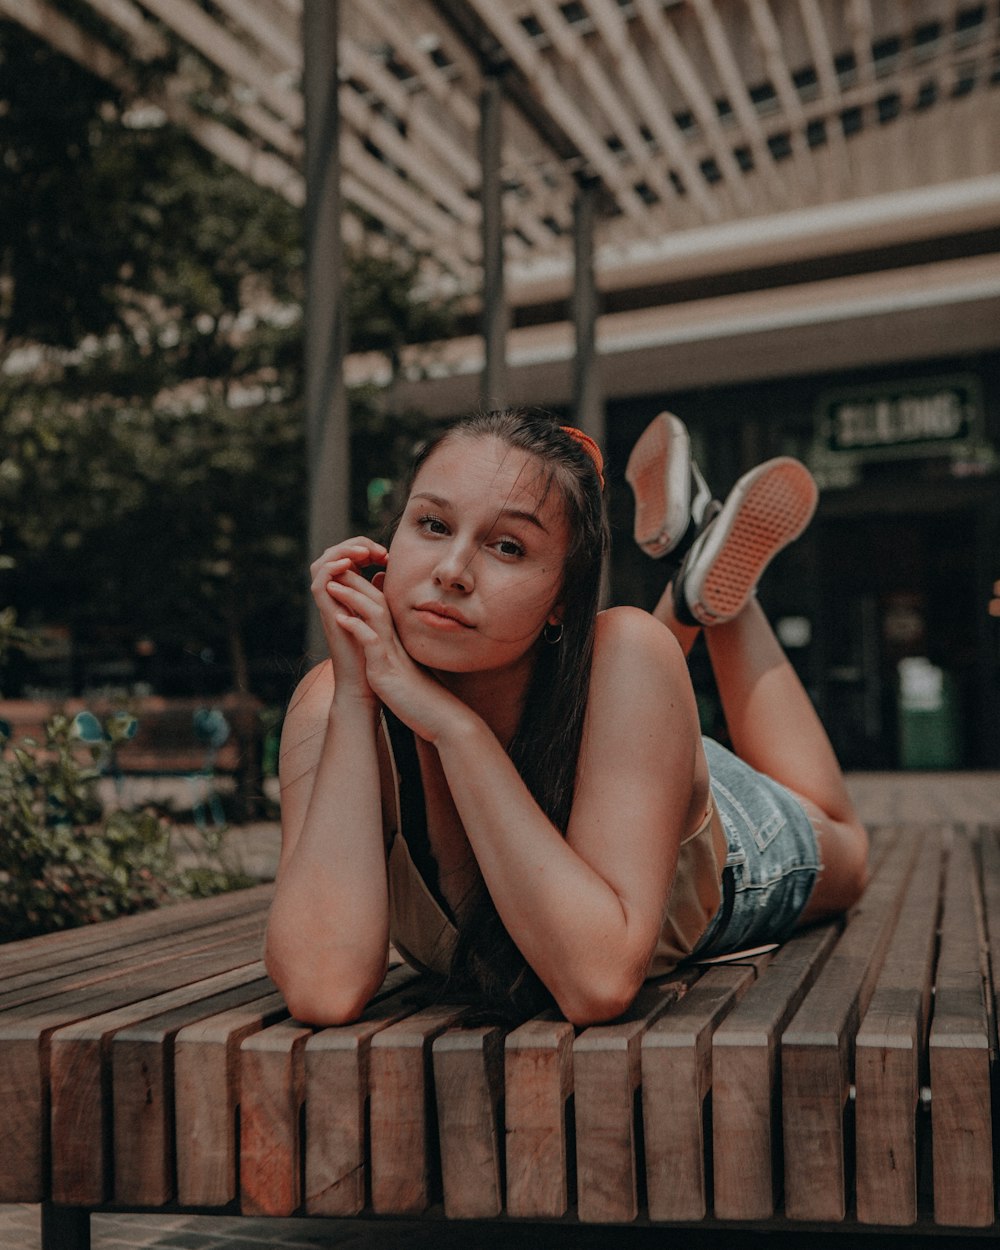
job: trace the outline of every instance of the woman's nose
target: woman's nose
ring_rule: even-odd
[[[472,558],[467,549],[456,543],[443,553],[436,567],[434,577],[438,585],[468,593],[473,588],[474,576],[472,570]]]

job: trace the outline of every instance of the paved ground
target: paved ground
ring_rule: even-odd
[[[566,1226],[476,1225],[471,1226],[389,1221],[275,1221],[218,1217],[104,1214],[92,1217],[92,1250],[299,1250],[338,1247],[359,1250],[604,1250],[730,1250],[843,1250],[846,1243],[853,1250],[926,1245],[929,1250],[953,1250],[982,1243],[980,1239],[945,1236],[850,1236],[847,1242],[836,1234],[752,1233],[648,1229],[608,1230]],[[945,820],[973,823],[1000,822],[1000,773],[853,773],[847,780],[862,819],[872,822]],[[262,823],[235,829],[225,836],[223,855],[228,865],[267,879],[272,873],[279,845],[276,825]],[[39,1209],[31,1205],[0,1206],[0,1250],[40,1250]],[[181,836],[182,854],[198,855],[197,837]]]

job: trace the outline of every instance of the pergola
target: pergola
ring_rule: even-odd
[[[491,401],[504,399],[506,348],[519,323],[551,332],[552,308],[569,301],[574,368],[572,396],[579,424],[600,435],[602,409],[594,329],[599,297],[751,270],[997,228],[1000,215],[1000,1],[936,0],[0,0],[0,14],[18,21],[119,88],[133,109],[156,108],[222,159],[306,209],[309,246],[307,381],[313,483],[313,547],[344,526],[346,455],[338,259],[342,238],[419,251],[427,285],[462,294],[482,315],[480,394]],[[1000,294],[1000,267],[994,254],[964,277]],[[137,66],[160,66],[160,75],[138,74]]]

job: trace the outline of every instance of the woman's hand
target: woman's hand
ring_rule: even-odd
[[[433,743],[444,725],[458,714],[469,714],[468,709],[410,657],[400,641],[381,587],[380,574],[371,583],[354,570],[346,569],[327,582],[328,597],[341,608],[334,617],[337,627],[350,638],[363,655],[365,679],[370,690],[422,739]]]
[[[361,535],[329,547],[311,566],[311,592],[318,608],[334,671],[336,702],[349,699],[374,705],[376,699],[367,680],[365,656],[362,647],[337,618],[344,616],[343,609],[330,594],[330,587],[335,585],[347,574],[365,583],[359,570],[372,565],[385,565],[387,550],[383,545]]]

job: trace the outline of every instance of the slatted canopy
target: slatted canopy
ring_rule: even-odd
[[[1000,125],[1000,3],[933,0],[341,0],[340,92],[345,233],[421,250],[429,283],[476,296],[481,281],[480,99],[489,77],[499,76],[503,104],[501,166],[508,299],[516,307],[564,297],[572,285],[572,199],[581,182],[598,187],[594,263],[603,289],[633,286],[667,257],[709,254],[707,239],[722,240],[738,225],[891,193],[946,186],[997,172]],[[301,0],[0,0],[0,14],[15,19],[123,90],[136,125],[167,116],[229,163],[298,204],[304,200]],[[899,234],[913,231],[913,212],[900,212]],[[139,74],[138,66],[169,66],[163,75]],[[996,190],[985,212],[997,218]]]
[[[1000,336],[1000,0],[302,0],[0,0],[0,15],[19,22],[120,89],[132,125],[174,121],[217,156],[295,204],[310,202],[307,221],[306,403],[309,439],[311,551],[346,533],[348,443],[339,286],[341,240],[418,252],[427,289],[461,295],[483,330],[405,357],[394,382],[394,401],[449,416],[480,400],[569,406],[578,425],[601,438],[607,398],[999,349]],[[388,380],[382,358],[347,362],[353,380]],[[323,652],[314,613],[310,643]]]

